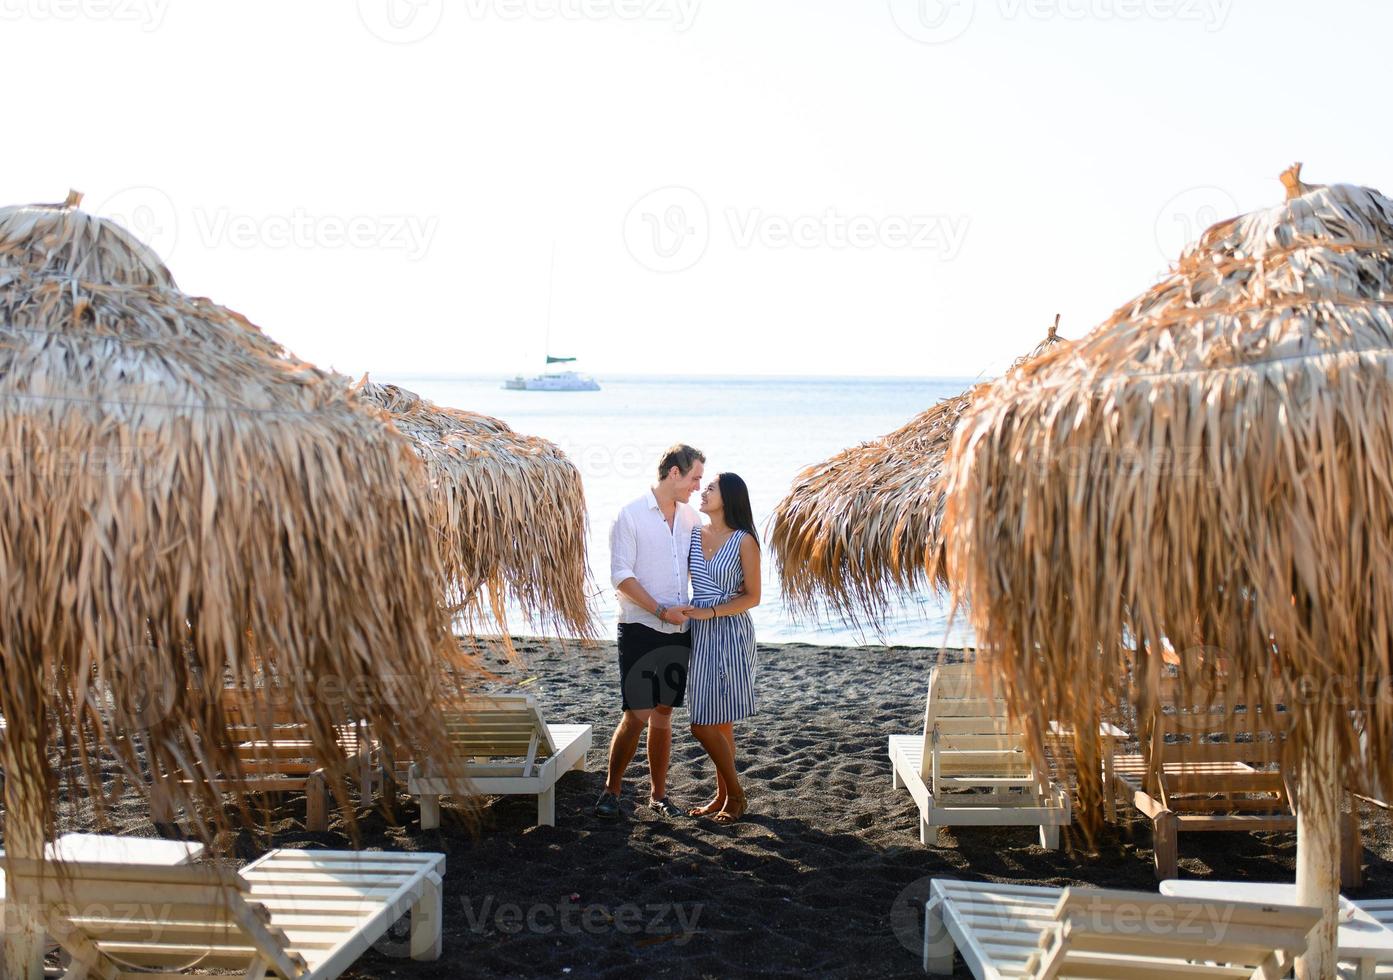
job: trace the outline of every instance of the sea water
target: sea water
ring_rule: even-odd
[[[657,463],[666,447],[683,441],[704,451],[708,477],[725,470],[740,474],[749,487],[757,528],[765,539],[770,517],[800,471],[844,449],[890,432],[939,400],[964,390],[974,379],[600,376],[601,392],[504,391],[501,377],[383,377],[374,380],[396,383],[440,404],[496,416],[521,433],[544,437],[558,444],[581,470],[590,526],[588,556],[593,578],[592,601],[603,636],[613,636],[617,606],[610,582],[608,534],[617,511],[655,483]],[[930,594],[900,597],[879,629],[853,629],[828,613],[815,617],[794,617],[783,603],[771,554],[764,552],[762,602],[752,613],[758,639],[768,642],[804,642],[833,645],[875,643],[957,646],[971,639],[960,615],[951,621],[946,601]],[[513,632],[524,632],[527,625],[515,609],[508,620]]]

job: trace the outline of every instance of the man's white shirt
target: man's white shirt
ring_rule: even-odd
[[[668,607],[688,604],[690,597],[688,558],[692,534],[701,524],[699,512],[688,504],[677,503],[672,528],[668,526],[654,494],[651,490],[621,509],[610,531],[611,579],[616,589],[625,579],[634,578],[659,603]],[[618,593],[620,623],[640,623],[660,632],[677,633],[686,629],[665,622],[639,606],[622,593]]]

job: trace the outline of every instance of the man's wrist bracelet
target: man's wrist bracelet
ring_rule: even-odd
[[[657,618],[662,619],[668,607],[659,603],[656,608],[654,614]]]

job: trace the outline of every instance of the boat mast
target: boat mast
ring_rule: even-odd
[[[545,363],[550,363],[550,340],[552,321],[556,248],[554,240],[551,249],[546,317],[546,336],[544,358]]]

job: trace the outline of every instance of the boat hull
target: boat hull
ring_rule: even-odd
[[[505,381],[503,387],[508,390],[531,391],[601,391],[599,384],[592,378],[571,372],[564,372],[556,374],[540,375],[532,378],[516,377]]]

